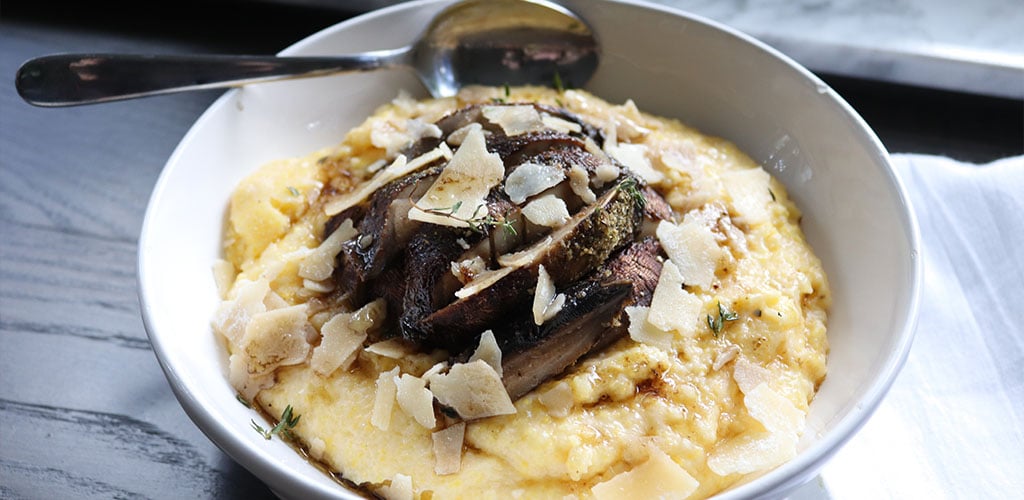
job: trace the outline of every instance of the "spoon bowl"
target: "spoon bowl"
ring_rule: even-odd
[[[327,57],[304,57],[208,55],[58,54],[31,59],[22,65],[15,76],[18,94],[28,103],[43,107],[58,107],[115,101],[194,90],[225,88],[285,79],[324,76],[338,73],[404,67],[412,69],[434,97],[450,97],[465,85],[585,85],[596,71],[599,58],[598,44],[592,30],[582,19],[562,6],[542,0],[462,0],[447,7],[436,16],[416,42],[401,48]]]

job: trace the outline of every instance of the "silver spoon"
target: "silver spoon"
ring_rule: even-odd
[[[583,20],[562,6],[542,0],[465,0],[449,6],[437,15],[417,41],[406,47],[330,57],[305,57],[201,55],[59,54],[29,60],[20,67],[16,76],[16,87],[22,98],[31,104],[48,108],[105,102],[194,90],[222,88],[283,79],[322,76],[343,72],[405,67],[413,69],[432,95],[438,97],[453,96],[460,87],[471,84],[492,85],[582,85],[589,81],[598,64],[598,45],[590,28]]]

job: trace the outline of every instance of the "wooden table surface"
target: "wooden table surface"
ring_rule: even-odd
[[[150,347],[140,316],[136,282],[137,240],[149,195],[165,161],[193,122],[222,92],[209,91],[74,108],[45,109],[28,106],[17,97],[12,80],[19,65],[29,58],[57,52],[216,53],[271,54],[316,31],[351,16],[352,12],[309,7],[298,3],[237,3],[224,0],[202,4],[118,3],[122,17],[108,18],[108,9],[91,10],[74,4],[5,5],[0,24],[0,191],[0,498],[273,498],[263,484],[208,441],[178,405]],[[824,76],[859,111],[892,151],[943,154],[975,163],[1024,153],[1024,103],[1008,100]]]

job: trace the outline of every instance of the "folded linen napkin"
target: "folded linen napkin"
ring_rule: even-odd
[[[913,346],[904,367],[882,404],[864,427],[827,463],[816,482],[802,489],[793,498],[878,499],[914,499],[1021,498],[1024,493],[1024,156],[1008,158],[984,165],[965,164],[944,157],[897,154],[891,158],[904,184],[920,225],[924,271],[919,320]]]

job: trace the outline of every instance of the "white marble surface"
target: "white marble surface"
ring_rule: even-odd
[[[656,4],[672,7],[715,20],[751,35],[773,46],[813,71],[1006,97],[1024,99],[1024,0],[651,0]]]

